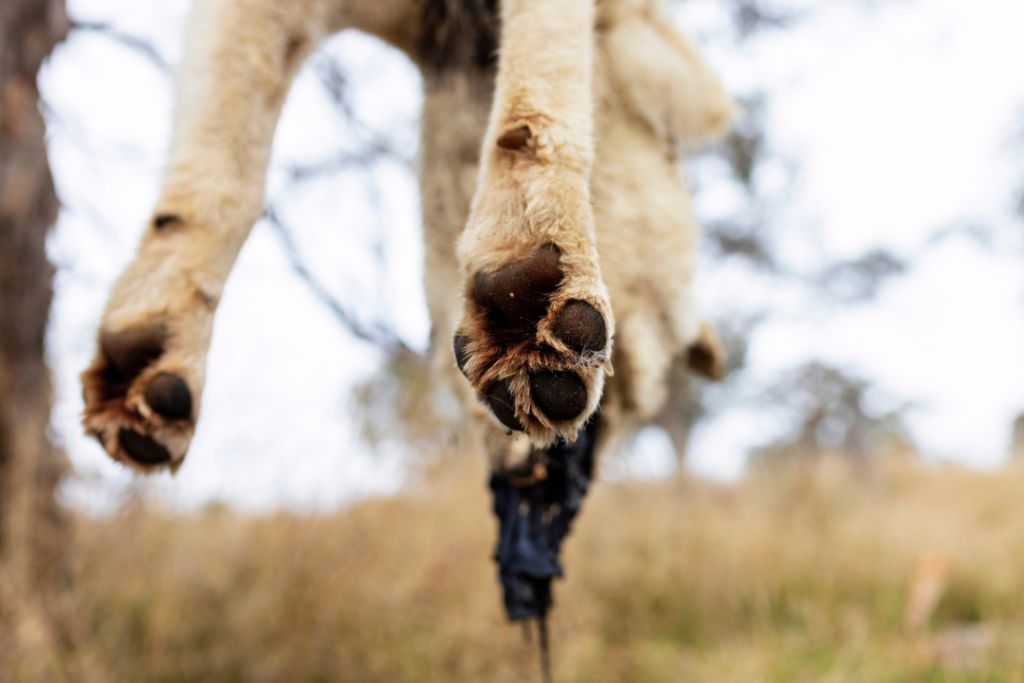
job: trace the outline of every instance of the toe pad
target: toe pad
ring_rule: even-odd
[[[118,438],[121,447],[130,458],[141,465],[153,466],[168,463],[171,459],[169,451],[163,446],[149,437],[127,429],[121,429]]]
[[[145,399],[151,408],[162,416],[169,419],[187,419],[191,417],[192,411],[192,398],[191,393],[183,380],[177,376],[166,373],[162,373],[151,382],[145,393]]]
[[[571,349],[581,354],[588,351],[600,352],[604,350],[607,342],[607,331],[604,319],[598,311],[586,301],[574,300],[568,302],[559,313],[554,323],[553,330],[554,335]]]
[[[523,427],[515,414],[515,401],[506,381],[500,380],[493,383],[486,393],[488,405],[500,422],[510,429],[517,431],[523,431]]]
[[[587,389],[582,379],[571,371],[557,372],[543,370],[530,374],[530,385],[533,401],[548,418],[561,421],[576,419],[583,411],[587,403]]]

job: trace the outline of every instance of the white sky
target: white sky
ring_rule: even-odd
[[[768,128],[772,148],[799,165],[797,190],[782,219],[792,221],[783,248],[797,260],[821,254],[850,259],[879,246],[905,256],[917,255],[934,231],[955,225],[976,223],[1006,230],[991,254],[964,238],[953,238],[923,253],[907,276],[895,279],[868,305],[821,310],[799,297],[755,334],[750,350],[749,381],[762,386],[786,369],[815,358],[873,377],[888,394],[916,405],[908,416],[912,434],[928,455],[991,467],[1006,455],[1012,419],[1024,409],[1024,275],[1020,224],[1010,216],[1014,191],[1024,185],[1024,155],[1015,136],[1024,131],[1024,44],[1017,29],[1024,24],[1024,4],[1007,0],[898,2],[866,13],[851,3],[838,3],[792,30],[769,35],[751,45],[748,52],[710,51],[732,90],[764,89],[771,97]],[[742,465],[745,448],[785,429],[763,414],[735,410],[698,434],[691,463],[696,470],[714,476],[734,476]],[[709,308],[745,299],[779,301],[780,291],[745,291],[751,284],[732,269],[705,265],[703,295]],[[821,226],[813,238],[801,239],[801,226]]]
[[[770,300],[780,315],[758,329],[751,343],[749,368],[730,391],[747,391],[814,357],[862,372],[892,396],[916,404],[909,417],[913,435],[930,455],[989,467],[1004,457],[1012,418],[1024,410],[1024,255],[1010,209],[1014,189],[1024,184],[1024,155],[1015,141],[1024,126],[1024,40],[1024,4],[1016,0],[906,0],[865,11],[857,4],[833,2],[794,29],[766,34],[735,50],[714,39],[724,30],[720,7],[712,0],[691,0],[678,12],[681,28],[704,37],[710,59],[734,93],[764,90],[770,95],[769,134],[771,149],[800,168],[793,195],[785,205],[782,248],[790,258],[810,264],[822,255],[850,258],[881,246],[903,255],[917,255],[935,230],[970,222],[1003,229],[992,252],[958,236],[924,251],[909,273],[890,282],[875,302],[838,309],[825,308],[785,289],[768,287],[735,264],[707,263],[700,280],[705,307],[754,305]],[[351,386],[376,368],[378,354],[348,337],[290,270],[276,236],[259,224],[240,257],[218,314],[202,417],[186,464],[175,478],[159,475],[152,484],[172,503],[190,508],[215,499],[258,510],[277,505],[326,507],[369,492],[393,490],[403,478],[400,454],[372,455],[358,442],[349,407]],[[98,510],[108,509],[134,480],[80,433],[78,373],[88,364],[106,292],[132,253],[156,197],[170,129],[171,81],[142,58],[98,35],[77,33],[54,56],[40,81],[50,114],[50,157],[65,209],[50,243],[59,270],[49,345],[58,390],[53,427],[81,474],[68,495]],[[399,166],[378,171],[382,216],[374,218],[364,179],[350,174],[289,191],[283,166],[324,158],[352,142],[307,69],[290,96],[275,145],[267,198],[277,199],[307,261],[324,281],[370,316],[384,308],[408,344],[423,349],[429,327],[423,297],[418,198],[414,179]],[[348,34],[325,48],[344,59],[360,115],[384,129],[405,131],[396,142],[412,156],[420,97],[415,70],[403,57],[366,37]],[[699,430],[691,466],[709,476],[730,477],[739,473],[747,450],[784,430],[770,414],[736,408]],[[178,60],[188,3],[183,0],[140,3],[130,0],[72,0],[68,9],[81,21],[112,21],[119,29],[148,38],[174,63]],[[647,431],[619,474],[655,477],[670,469],[664,437]],[[696,200],[702,217],[729,210],[729,193],[712,191]],[[382,283],[363,259],[373,243],[385,250],[390,270]]]

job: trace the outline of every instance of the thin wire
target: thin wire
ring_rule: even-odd
[[[549,644],[546,616],[546,612],[542,612],[540,616],[537,618],[539,635],[540,652],[542,676],[543,683],[552,683]]]

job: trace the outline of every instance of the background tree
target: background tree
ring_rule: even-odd
[[[0,0],[0,620],[0,671],[15,678],[58,678],[53,663],[54,645],[46,596],[60,580],[69,531],[67,520],[54,498],[56,486],[67,469],[65,455],[48,440],[47,430],[50,420],[51,384],[44,356],[45,333],[52,293],[53,269],[46,256],[46,237],[60,210],[46,154],[44,121],[39,110],[36,77],[42,63],[69,28],[63,0]]]

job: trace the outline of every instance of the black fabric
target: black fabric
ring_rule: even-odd
[[[534,452],[531,457],[531,467],[537,462],[544,464],[548,475],[544,480],[526,485],[517,485],[518,478],[514,475],[492,474],[490,484],[494,497],[494,511],[499,519],[499,539],[495,555],[508,619],[514,621],[544,616],[552,604],[551,580],[564,574],[559,562],[559,551],[587,492],[593,471],[593,459],[597,430],[596,419],[581,430],[575,443],[564,441],[544,451]]]

